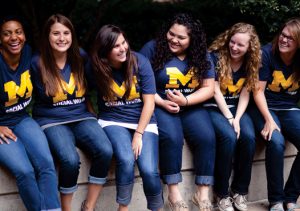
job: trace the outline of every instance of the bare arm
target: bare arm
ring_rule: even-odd
[[[176,90],[175,90],[172,92],[167,92],[167,98],[171,101],[176,103],[180,106],[188,106],[198,104],[203,102],[213,97],[214,93],[214,78],[208,78],[210,79],[205,79],[204,78],[202,87],[193,93],[185,97],[180,91]]]
[[[132,144],[132,148],[135,155],[136,160],[141,153],[142,149],[142,137],[143,133],[149,122],[153,113],[155,105],[155,99],[154,94],[144,94],[142,95],[143,101],[143,106],[141,114],[136,131],[134,134]]]
[[[165,100],[161,98],[158,94],[155,94],[155,104],[163,108],[169,112],[172,113],[178,113],[180,109],[179,105],[176,103],[169,100]]]
[[[269,140],[271,139],[272,134],[274,130],[276,130],[280,131],[280,129],[276,123],[275,122],[270,112],[269,111],[264,93],[264,92],[266,85],[266,81],[260,81],[259,84],[259,89],[254,92],[253,97],[254,95],[254,100],[259,110],[263,116],[265,120],[265,124],[263,129],[262,129],[261,133],[264,139]]]
[[[240,120],[246,109],[248,105],[250,98],[250,93],[248,92],[246,87],[243,87],[241,92],[240,95],[237,107],[237,109],[235,117],[233,121],[233,125],[234,129],[237,134],[238,139],[239,138],[240,132]]]
[[[218,106],[218,107],[222,113],[228,120],[230,123],[231,125],[233,120],[233,115],[228,107],[228,106],[220,89],[220,86],[218,81],[215,81],[214,98]]]

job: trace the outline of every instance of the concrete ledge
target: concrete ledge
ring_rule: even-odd
[[[249,201],[255,201],[267,199],[267,192],[264,160],[265,154],[265,149],[263,141],[258,141],[257,144],[255,157],[253,163],[252,178],[248,198]],[[18,194],[17,188],[15,184],[15,180],[9,172],[1,166],[0,169],[0,211],[21,211],[26,210]],[[182,167],[183,181],[180,185],[181,192],[185,199],[187,201],[191,211],[196,211],[197,209],[190,200],[195,190],[192,157],[189,149],[185,143],[183,153],[183,160]],[[113,211],[117,210],[117,204],[115,201],[116,194],[114,176],[114,165],[112,165],[108,177],[109,181],[105,186],[97,205],[96,210],[103,211]],[[79,185],[79,190],[75,193],[72,206],[74,211],[80,210],[80,205],[86,194],[87,190],[87,182],[88,172],[90,165],[89,159],[79,150],[81,158],[81,167],[78,181]],[[136,178],[133,193],[132,201],[130,206],[131,210],[140,211],[146,210],[146,200],[143,191],[141,178],[139,176],[137,169],[135,170]],[[293,161],[297,152],[296,148],[287,141],[285,155],[285,178],[287,177]],[[166,186],[164,186],[164,191],[165,199],[167,199],[167,194]],[[164,210],[169,210],[166,200]],[[260,210],[265,210],[265,204],[263,206]],[[260,206],[256,204],[255,207]]]

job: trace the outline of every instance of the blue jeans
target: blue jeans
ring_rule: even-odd
[[[296,157],[293,163],[289,176],[284,189],[284,179],[283,174],[285,142],[286,139],[294,145],[299,152],[300,146],[300,111],[298,110],[275,111],[269,110],[274,120],[281,129],[281,132],[275,130],[273,133],[270,141],[266,141],[266,169],[267,179],[268,195],[268,199],[271,205],[278,202],[296,203],[297,199],[300,194],[300,157],[298,152]],[[256,107],[251,107],[251,115],[255,121],[254,121],[257,132],[260,133],[263,127],[265,122],[262,116]]]
[[[208,109],[216,134],[217,141],[216,154],[215,179],[215,184],[214,189],[217,195],[222,198],[229,196],[229,180],[231,175],[232,167],[234,167],[234,175],[232,180],[231,189],[234,193],[238,193],[245,196],[248,192],[248,188],[250,183],[251,177],[252,163],[255,151],[255,131],[253,123],[247,111],[243,114],[240,120],[240,136],[237,140],[237,135],[229,122],[220,111],[219,108],[213,107],[208,108]],[[234,116],[236,112],[236,108],[230,108],[232,113]],[[234,166],[232,165],[234,159]]]
[[[89,183],[103,185],[106,181],[106,177],[109,169],[112,156],[112,146],[105,133],[98,123],[96,119],[94,120],[89,119],[81,121],[65,124],[49,127],[44,130],[48,140],[51,151],[58,160],[60,165],[59,172],[59,178],[60,192],[66,194],[75,192],[77,189],[77,181],[79,173],[80,163],[80,158],[76,149],[76,145],[85,152],[91,159],[91,166],[89,174]]]
[[[134,181],[134,172],[135,160],[131,144],[133,136],[134,130],[129,129],[119,126],[108,126],[103,128],[112,144],[115,158],[116,158],[116,172],[117,194],[117,203],[124,205],[128,205],[131,200],[132,192]],[[163,202],[162,189],[159,176],[158,169],[158,136],[153,133],[145,131],[142,138],[143,142],[143,145],[141,154],[136,161],[143,181],[143,187],[147,200],[147,208],[151,210],[156,210],[159,208],[163,207]]]
[[[10,140],[10,144],[4,144],[0,145],[0,164],[3,165],[15,176],[20,195],[27,209],[31,211],[50,210],[60,210],[60,205],[58,197],[56,174],[53,161],[47,142],[47,140],[39,125],[31,118],[27,117],[16,125],[10,128],[17,137],[17,143]]]
[[[155,114],[157,119],[159,132],[160,168],[163,182],[167,184],[176,184],[182,181],[182,177],[181,172],[183,140],[185,139],[191,147],[193,154],[194,167],[196,175],[195,182],[198,185],[213,185],[214,181],[215,146],[215,134],[208,112],[202,107],[198,106],[194,106],[175,114],[171,113],[157,106],[155,109]]]

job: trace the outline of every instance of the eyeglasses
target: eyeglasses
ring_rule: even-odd
[[[281,31],[280,36],[281,39],[285,39],[286,37],[287,42],[291,42],[295,41],[293,37],[291,36],[286,35],[286,34],[282,32]]]

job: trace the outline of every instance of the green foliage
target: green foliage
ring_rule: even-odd
[[[284,22],[288,19],[295,16],[299,16],[300,12],[300,0],[231,0],[231,5],[239,9],[242,15],[251,17],[254,21],[258,27],[260,31],[264,34],[263,39],[272,37],[273,35]]]
[[[120,26],[125,32],[130,41],[132,49],[139,50],[142,45],[149,40],[155,37],[155,33],[159,30],[162,24],[170,17],[179,12],[187,12],[192,14],[196,17],[201,20],[206,31],[208,44],[220,33],[235,23],[243,21],[255,25],[262,43],[270,41],[281,24],[288,19],[294,16],[299,16],[300,12],[300,0],[197,0],[183,0],[168,2],[154,2],[151,0],[54,0],[50,1],[46,0],[35,1],[29,0],[10,0],[9,3],[16,6],[9,7],[25,17],[29,21],[31,32],[32,44],[34,48],[38,47],[38,41],[41,29],[45,20],[51,15],[55,13],[61,13],[71,18],[72,22],[74,23],[81,46],[87,50],[90,48],[99,28],[105,24],[114,24]],[[6,10],[0,8],[2,13],[7,12]]]

